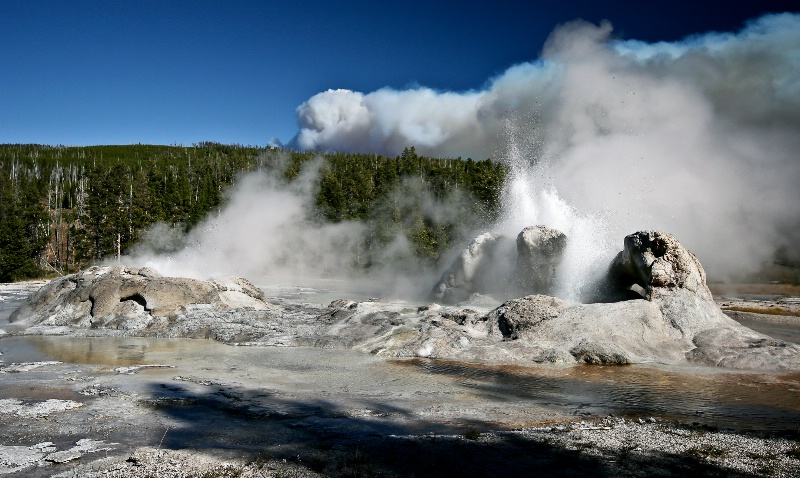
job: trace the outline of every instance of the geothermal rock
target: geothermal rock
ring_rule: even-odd
[[[485,325],[487,333],[501,340],[519,342],[518,347],[526,349],[524,357],[537,362],[574,362],[612,364],[651,362],[663,362],[674,363],[684,360],[684,354],[694,347],[691,339],[682,336],[663,315],[656,304],[642,299],[615,303],[595,304],[577,304],[542,295],[533,295],[509,301],[487,314]]]
[[[542,295],[532,295],[520,299],[508,301],[490,313],[489,322],[489,334],[497,332],[505,338],[516,339],[523,337],[526,332],[549,320],[557,317],[564,308],[568,307],[569,303],[554,297]]]
[[[560,263],[567,241],[565,234],[558,230],[539,225],[524,228],[516,238],[517,252],[516,282],[519,288],[526,293],[551,293],[552,291],[556,268]]]
[[[675,237],[668,233],[656,231],[641,231],[625,237],[623,251],[619,252],[610,265],[609,276],[619,287],[629,287],[635,284],[644,290],[648,299],[662,297],[678,289],[684,289],[696,295],[703,300],[712,300],[712,296],[706,285],[706,276],[702,266],[696,256],[680,244]]]
[[[688,361],[731,368],[784,370],[800,368],[800,346],[771,338],[742,326],[723,314],[713,301],[705,283],[705,274],[697,258],[668,233],[644,231],[629,235],[624,242],[624,249],[614,260],[610,269],[617,287],[624,288],[636,284],[645,292],[646,298],[607,303],[577,304],[544,295],[532,295],[508,301],[486,314],[461,314],[462,320],[445,320],[460,314],[445,308],[427,308],[426,317],[417,328],[419,334],[405,344],[395,343],[392,349],[382,349],[382,353],[413,354],[432,357],[495,361],[618,364],[651,362],[676,364]]]
[[[148,330],[155,332],[169,330],[180,336],[195,336],[210,333],[208,322],[201,326],[184,320],[188,314],[211,320],[216,316],[226,316],[226,321],[231,322],[230,312],[267,310],[273,307],[266,303],[260,290],[243,278],[230,278],[207,281],[184,278],[163,277],[157,272],[148,268],[131,268],[123,266],[90,267],[84,271],[54,280],[44,286],[11,316],[11,322],[25,322],[33,326],[62,326],[97,329]]]
[[[684,337],[692,337],[701,332],[714,328],[740,327],[736,322],[726,316],[713,301],[713,297],[706,284],[706,275],[702,266],[696,256],[682,245],[671,234],[657,231],[640,231],[625,237],[624,248],[611,263],[609,270],[609,280],[613,287],[622,288],[637,286],[643,290],[645,298],[656,303],[664,315]]]
[[[553,285],[556,268],[560,262],[566,245],[566,237],[562,232],[541,225],[528,227],[521,231],[516,240],[516,259],[513,242],[508,238],[488,233],[481,234],[460,254],[434,287],[431,296],[433,300],[451,304],[467,301],[474,293],[492,296],[509,296],[516,291],[526,294],[533,293],[550,293]]]
[[[547,296],[535,295],[509,301],[486,315],[487,333],[508,340],[517,340],[530,345],[532,357],[536,360],[561,360],[569,355],[578,362],[593,363],[679,362],[685,360],[735,368],[800,369],[800,346],[773,339],[743,326],[724,315],[714,302],[705,282],[705,274],[699,260],[670,234],[654,231],[642,231],[625,237],[624,247],[611,264],[611,275],[620,287],[639,285],[646,293],[646,298],[601,304],[572,304]]]
[[[440,281],[434,287],[432,293],[433,300],[449,303],[455,303],[467,300],[473,293],[489,294],[502,289],[508,282],[507,272],[509,267],[512,244],[509,238],[494,235],[490,233],[484,233],[475,238],[465,250],[461,252],[449,269],[444,273]]]
[[[351,342],[354,347],[387,355],[415,356],[510,362],[544,362],[618,364],[651,362],[676,364],[688,361],[741,369],[800,369],[800,346],[772,339],[742,326],[723,314],[714,302],[705,283],[705,274],[699,260],[670,234],[656,231],[641,231],[625,237],[624,248],[611,263],[609,275],[613,288],[630,294],[634,299],[606,303],[578,304],[545,295],[532,295],[508,301],[487,313],[437,306],[421,307],[422,316],[402,319],[403,327],[389,327],[376,332],[379,337],[361,337]],[[529,287],[550,289],[554,271],[566,244],[565,235],[542,226],[524,229],[518,239],[518,276]],[[440,282],[440,295],[473,292],[480,264],[488,255],[485,250],[495,237],[486,235],[477,238]],[[364,330],[362,315],[371,309],[349,303],[347,309],[336,313],[346,314],[348,322]],[[348,327],[340,322],[332,329],[337,336],[343,334]],[[630,287],[637,287],[643,294],[632,293]]]

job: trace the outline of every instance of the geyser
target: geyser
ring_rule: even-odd
[[[579,301],[595,295],[596,283],[604,277],[606,265],[616,252],[613,239],[607,226],[608,214],[596,213],[581,214],[560,197],[553,183],[550,158],[542,155],[542,128],[539,119],[534,119],[526,122],[506,121],[504,133],[504,149],[497,152],[496,156],[508,166],[509,174],[502,193],[503,214],[496,228],[499,234],[514,238],[527,227],[543,225],[561,232],[566,236],[564,248],[555,267],[555,274],[547,290],[540,290],[566,299]]]
[[[544,224],[566,231],[562,219],[572,215],[571,226],[585,232],[578,237],[621,237],[633,230],[649,228],[671,231],[699,256],[712,278],[721,279],[756,270],[781,247],[789,258],[800,259],[800,163],[795,155],[800,148],[800,64],[795,53],[800,49],[800,15],[787,13],[755,19],[739,32],[696,35],[679,42],[650,44],[632,40],[612,40],[610,24],[593,25],[578,21],[555,29],[537,61],[516,65],[491,80],[485,89],[466,92],[438,92],[424,88],[363,93],[338,90],[319,93],[298,108],[299,133],[294,144],[309,149],[365,151],[394,155],[410,144],[425,155],[500,159],[503,153],[515,157],[503,132],[509,122],[516,126],[526,164],[512,176],[511,195],[539,197],[535,211],[523,202],[509,201],[507,234],[515,234],[525,226]],[[614,249],[604,242],[568,253],[561,280],[565,288],[586,276],[587,262]],[[547,159],[546,181],[525,181],[531,161]]]
[[[755,271],[782,249],[787,257],[800,257],[800,165],[794,153],[800,149],[800,66],[795,57],[800,44],[800,15],[786,14],[758,18],[737,34],[703,34],[680,42],[651,44],[611,40],[611,26],[576,22],[555,29],[537,61],[514,66],[491,81],[484,90],[465,92],[437,92],[423,88],[400,91],[384,89],[370,93],[335,91],[319,93],[298,108],[299,132],[294,145],[311,149],[365,151],[394,155],[410,145],[425,155],[491,157],[508,165],[509,176],[504,187],[502,217],[496,225],[468,233],[436,272],[413,262],[408,241],[399,235],[385,250],[388,267],[368,282],[389,296],[403,282],[403,292],[426,294],[458,251],[482,231],[514,238],[526,226],[543,225],[562,231],[569,239],[553,279],[553,295],[577,301],[591,295],[617,249],[618,238],[638,229],[669,230],[700,258],[713,281]],[[241,181],[231,194],[227,207],[191,233],[183,250],[128,263],[154,266],[165,273],[203,278],[225,272],[258,280],[266,274],[297,283],[319,277],[352,279],[349,268],[363,252],[364,224],[358,221],[323,225],[307,219],[317,173],[310,167],[296,184],[286,185],[256,174]],[[463,209],[448,206],[448,201],[426,203],[439,217],[451,215],[454,224],[463,220]],[[416,192],[400,191],[396,197],[414,197]],[[392,268],[396,263],[405,266],[401,274]]]

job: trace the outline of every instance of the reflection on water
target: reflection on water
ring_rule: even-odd
[[[430,374],[451,376],[458,384],[472,389],[487,399],[528,400],[539,403],[573,406],[589,415],[657,416],[689,423],[699,423],[724,428],[796,432],[800,429],[800,373],[773,374],[736,373],[705,369],[667,370],[642,366],[580,366],[560,368],[546,367],[499,366],[424,359],[412,359],[392,362],[398,367]]]
[[[258,286],[264,293],[268,302],[282,303],[288,301],[298,303],[312,303],[326,305],[335,300],[342,299],[360,301],[382,296],[386,293],[375,282],[363,280],[358,281],[352,280],[328,280],[322,279],[312,280],[304,279],[303,285],[292,285],[288,284],[276,285],[281,283],[267,278],[254,279]]]
[[[493,366],[437,360],[418,359],[386,360],[347,350],[233,347],[207,340],[138,338],[79,338],[56,336],[8,336],[0,338],[0,352],[5,363],[49,360],[114,367],[151,364],[174,364],[183,369],[152,374],[205,373],[218,379],[248,381],[261,386],[266,383],[275,388],[314,394],[344,392],[364,396],[399,397],[422,391],[437,399],[496,408],[509,404],[557,409],[569,414],[593,416],[616,415],[642,417],[654,416],[689,423],[695,422],[725,428],[797,432],[800,428],[800,373],[784,374],[737,373],[697,368],[659,368],[640,366],[592,366],[556,367]],[[7,319],[22,298],[6,296],[0,303],[0,327],[11,331]],[[308,291],[298,289],[295,294],[305,296]]]
[[[178,356],[183,352],[194,348],[192,339],[159,339],[128,337],[98,337],[88,338],[53,336],[18,336],[3,338],[0,342],[0,349],[6,362],[29,362],[49,360],[55,360],[68,363],[122,366],[153,364],[152,357],[156,354]]]

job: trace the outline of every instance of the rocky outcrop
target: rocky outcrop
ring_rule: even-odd
[[[163,277],[154,269],[119,266],[90,267],[84,271],[54,280],[45,285],[11,316],[11,322],[23,322],[31,326],[61,326],[98,329],[149,330],[155,333],[182,327],[191,328],[180,335],[189,336],[208,326],[190,326],[177,320],[192,315],[202,316],[215,315],[224,316],[232,311],[267,311],[273,307],[264,301],[263,292],[243,278],[225,278],[207,281],[185,278]]]
[[[517,253],[517,260],[515,276],[518,288],[526,293],[550,294],[552,291],[557,267],[560,263],[567,244],[567,237],[563,232],[541,225],[527,227],[520,232],[516,239]]]
[[[703,300],[713,300],[711,293],[706,285],[706,275],[702,266],[696,256],[680,244],[672,234],[656,231],[640,231],[625,237],[624,248],[611,263],[609,273],[610,278],[621,287],[629,287],[635,284],[644,290],[646,298],[651,299],[665,296],[678,289],[683,289],[691,292]]]
[[[483,233],[475,238],[466,249],[461,252],[450,267],[442,276],[440,280],[434,287],[432,293],[433,300],[449,303],[458,303],[469,299],[474,293],[489,294],[505,289],[509,281],[507,273],[511,266],[513,248],[513,244],[509,238],[488,233]]]
[[[534,295],[509,301],[485,315],[485,328],[487,333],[503,341],[518,342],[525,353],[521,358],[537,362],[573,362],[597,364],[658,363],[678,363],[696,358],[685,355],[697,347],[693,340],[695,334],[686,334],[674,325],[676,320],[663,312],[658,303],[642,299],[611,303],[581,304],[568,302],[542,295]],[[752,332],[731,321],[723,325],[708,324],[709,328],[723,328],[748,333]]]
[[[698,259],[671,234],[657,231],[641,231],[625,237],[624,248],[610,264],[608,282],[618,298],[627,296],[618,292],[637,288],[642,294],[629,294],[633,299],[605,303],[579,304],[544,295],[532,295],[508,301],[487,314],[462,322],[462,336],[453,332],[437,332],[438,340],[431,342],[423,336],[418,339],[419,343],[433,342],[436,346],[428,356],[493,360],[499,357],[514,361],[613,364],[657,362],[675,364],[686,361],[738,369],[800,369],[800,346],[771,338],[740,325],[725,315],[714,302],[705,280],[705,273]],[[529,228],[536,234],[542,229]]]
[[[645,293],[643,298],[612,303],[572,304],[550,297],[538,295],[511,300],[488,314],[486,320],[487,334],[500,334],[505,340],[520,341],[531,344],[532,358],[538,361],[574,361],[588,363],[632,363],[651,362],[678,363],[684,360],[733,368],[800,369],[800,346],[771,338],[742,326],[725,315],[714,302],[706,283],[705,273],[698,259],[671,234],[655,231],[642,231],[627,236],[624,241],[624,248],[611,263],[609,275],[610,282],[621,289],[637,286]]]
[[[552,293],[556,270],[566,246],[566,236],[560,231],[540,225],[526,228],[517,235],[516,246],[510,238],[489,233],[484,233],[476,237],[457,257],[432,290],[431,299],[448,304],[454,304],[467,301],[475,294],[493,296],[501,299],[534,293]]]
[[[489,321],[489,334],[501,336],[513,340],[525,337],[530,330],[558,316],[563,309],[569,306],[568,302],[552,297],[544,295],[532,295],[516,300],[512,300],[505,303],[491,312],[488,317]]]

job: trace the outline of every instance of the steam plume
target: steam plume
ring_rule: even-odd
[[[579,299],[620,248],[625,234],[649,228],[670,231],[698,255],[712,278],[755,270],[781,246],[800,257],[800,159],[800,21],[800,15],[783,14],[761,17],[736,34],[715,33],[691,37],[682,42],[649,44],[636,41],[611,41],[611,24],[593,25],[578,21],[555,29],[537,61],[513,66],[478,92],[438,92],[424,87],[401,91],[385,89],[366,94],[347,90],[330,90],[314,96],[298,108],[299,131],[292,144],[298,148],[397,154],[408,145],[429,156],[491,158],[508,163],[511,175],[503,194],[504,214],[496,229],[513,237],[526,225],[543,224],[563,230],[570,241],[556,279],[560,296]],[[204,278],[217,274],[238,274],[263,282],[265,277],[301,282],[320,277],[348,278],[349,267],[363,258],[365,223],[318,224],[307,218],[318,174],[314,164],[289,186],[261,172],[244,177],[232,191],[226,207],[193,230],[175,251],[176,238],[156,228],[149,235],[158,254],[142,246],[130,261],[155,267],[164,273]],[[439,277],[413,263],[409,243],[399,234],[383,251],[370,251],[391,281],[370,280],[387,287],[412,284],[407,292],[428,291]],[[411,190],[389,195],[395,205],[414,197],[432,217],[464,223],[464,211],[457,194],[444,201],[425,200],[423,191]]]
[[[173,238],[171,251],[163,249],[153,238],[166,236],[165,225],[157,225],[145,234],[144,241],[133,250],[126,262],[154,267],[163,274],[204,279],[212,276],[234,274],[260,280],[267,277],[279,283],[309,276],[316,278],[341,275],[337,271],[346,270],[352,257],[348,252],[356,248],[363,228],[360,223],[315,224],[309,220],[308,208],[313,200],[313,190],[320,161],[316,161],[304,168],[302,175],[292,183],[287,185],[266,172],[257,172],[244,176],[229,193],[225,208],[207,218],[191,231],[176,248]]]
[[[143,234],[143,240],[124,258],[127,264],[152,267],[163,274],[204,279],[215,276],[230,275],[244,276],[262,285],[311,285],[334,286],[330,281],[347,282],[348,293],[360,293],[366,297],[390,294],[405,297],[426,298],[434,282],[419,279],[433,273],[431,264],[418,258],[402,227],[427,217],[454,230],[469,229],[475,221],[468,216],[473,207],[473,199],[456,188],[442,198],[436,198],[415,178],[407,178],[399,182],[393,190],[371,206],[384,216],[399,219],[399,224],[375,224],[365,221],[347,221],[333,224],[315,220],[314,207],[322,158],[305,163],[299,177],[288,184],[283,178],[283,168],[290,164],[278,153],[277,157],[264,158],[272,163],[272,169],[246,174],[231,188],[224,208],[206,218],[184,237],[173,228],[163,224],[155,224]],[[374,240],[376,232],[386,237],[384,241]],[[369,263],[369,277],[363,273]]]
[[[612,41],[610,24],[593,25],[578,21],[557,28],[550,37],[538,61],[513,66],[478,92],[438,92],[424,87],[402,91],[383,89],[365,94],[342,89],[319,93],[297,108],[300,130],[292,143],[299,148],[397,154],[409,144],[425,155],[487,157],[510,162],[516,181],[527,184],[527,195],[507,190],[508,220],[518,226],[561,218],[567,229],[579,226],[597,236],[596,243],[613,239],[618,249],[624,234],[649,227],[671,231],[699,256],[713,278],[755,269],[782,246],[797,255],[800,226],[800,102],[800,15],[780,14],[753,20],[739,33],[713,33],[690,37],[681,42],[649,44],[637,41]]]

